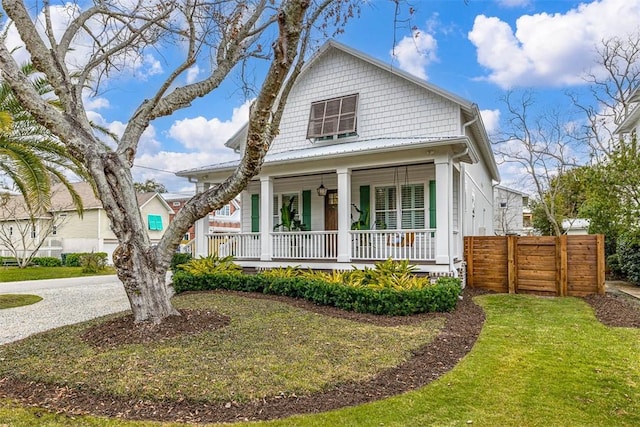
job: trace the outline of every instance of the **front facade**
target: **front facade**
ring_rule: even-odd
[[[37,218],[32,224],[27,213],[23,209],[7,210],[10,215],[0,217],[1,236],[8,236],[23,250],[32,251],[37,245],[41,245],[35,256],[46,256],[59,257],[63,253],[94,252],[107,252],[108,262],[112,263],[112,254],[118,244],[116,236],[110,229],[110,222],[100,201],[96,198],[90,184],[83,182],[73,184],[74,189],[80,196],[83,202],[84,211],[81,217],[74,208],[70,195],[60,183],[52,188],[51,210]],[[158,242],[163,235],[170,218],[172,211],[167,203],[156,193],[139,193],[137,196],[140,209],[148,229],[148,233],[152,243]],[[0,238],[0,256],[12,256],[6,245],[2,245]],[[22,204],[22,196],[13,196],[10,204],[18,206]]]
[[[199,254],[213,253],[233,255],[245,267],[265,268],[287,265],[324,269],[346,269],[388,259],[408,259],[426,272],[455,274],[463,259],[462,239],[464,235],[493,235],[493,186],[500,176],[476,105],[336,42],[330,41],[310,60],[290,93],[281,123],[279,135],[274,141],[260,172],[242,194],[242,230],[237,236],[205,236],[203,219],[196,224],[196,247]],[[199,191],[224,180],[235,167],[236,162],[185,171],[178,174],[197,181]],[[245,126],[226,144],[241,153],[246,132]]]

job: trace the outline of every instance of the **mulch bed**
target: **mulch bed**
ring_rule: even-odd
[[[415,351],[409,360],[366,381],[341,383],[323,392],[300,396],[279,395],[248,403],[231,402],[216,404],[207,404],[182,401],[148,401],[100,396],[87,391],[4,378],[0,379],[0,396],[14,398],[26,404],[70,414],[86,414],[133,419],[206,423],[275,419],[297,414],[316,413],[378,400],[424,386],[450,370],[470,351],[477,339],[485,319],[483,310],[471,301],[474,296],[487,292],[467,288],[453,313],[426,314],[403,317],[387,317],[347,312],[330,307],[319,306],[300,300],[251,293],[252,298],[266,298],[278,300],[324,315],[387,326],[421,322],[428,318],[442,317],[446,319],[445,326],[433,342]],[[140,342],[166,338],[174,333],[163,327],[140,327],[131,333],[133,326],[132,319],[126,317],[105,323],[86,333],[84,338],[94,345],[112,347],[132,340],[131,336]],[[640,306],[620,296],[609,295],[585,297],[594,308],[596,315],[603,323],[614,326],[640,327]],[[210,312],[182,311],[183,316],[172,318],[167,325],[178,333],[189,333],[196,324],[200,330],[221,328],[230,320]]]

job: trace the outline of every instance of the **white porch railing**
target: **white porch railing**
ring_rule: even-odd
[[[272,233],[273,245],[273,257],[287,259],[337,259],[337,231],[306,231],[304,232],[276,232]]]
[[[238,259],[256,259],[260,258],[260,233],[217,233],[207,235],[208,241],[208,251],[210,255],[216,255],[221,257],[232,256]]]
[[[414,261],[435,261],[435,229],[412,229],[410,230],[364,230],[350,231],[351,241],[351,258],[354,260],[385,260],[389,258],[396,259],[406,259]]]
[[[414,229],[410,230],[355,230],[349,232],[351,260],[368,260],[407,259],[413,261],[434,261],[436,245],[435,240],[435,229]],[[275,232],[271,233],[273,245],[271,255],[273,259],[315,260],[336,260],[338,252],[338,231],[296,231],[294,232]],[[217,233],[207,235],[209,254],[221,256],[232,256],[239,260],[246,259],[261,259],[261,242],[260,233]]]

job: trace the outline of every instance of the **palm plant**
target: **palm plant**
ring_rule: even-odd
[[[82,202],[79,196],[74,190],[65,172],[70,171],[80,178],[87,179],[88,175],[81,163],[69,156],[63,145],[45,128],[37,123],[31,115],[23,108],[6,82],[0,80],[0,173],[4,173],[14,184],[18,191],[23,195],[28,211],[33,214],[49,207],[51,199],[51,186],[56,182],[62,183],[68,190],[77,209],[82,211]],[[30,77],[33,85],[39,94],[53,105],[57,105],[50,86],[46,80],[37,75],[37,70],[29,63],[22,67],[24,74]]]

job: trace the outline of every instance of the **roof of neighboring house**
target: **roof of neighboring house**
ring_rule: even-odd
[[[51,190],[51,207],[50,212],[71,211],[76,211],[73,201],[69,193],[63,184],[55,184]],[[71,184],[82,200],[84,210],[100,209],[104,208],[101,202],[96,196],[91,185],[86,182],[79,182]],[[25,207],[23,196],[19,195],[10,197],[5,208],[12,211],[11,216],[19,219],[31,217]],[[149,193],[137,193],[138,206],[142,207],[158,196],[158,193],[151,192]],[[164,199],[157,197],[165,206],[168,212],[174,212]]]
[[[487,165],[494,180],[499,181],[500,176],[490,144],[477,104],[471,102],[395,67],[389,64],[333,40],[329,40],[307,61],[298,77],[299,80],[313,65],[333,49],[339,50],[409,81],[441,96],[450,101],[459,105],[466,122],[470,123],[470,129],[474,136],[479,142],[479,153]],[[247,139],[248,122],[230,138],[225,145],[233,149],[238,149],[242,141]],[[177,176],[188,176],[190,172],[219,169],[219,164],[210,166],[177,172]],[[272,162],[275,158],[267,156],[264,163]],[[298,151],[308,152],[314,149],[303,149]],[[445,140],[440,138],[436,139]]]

